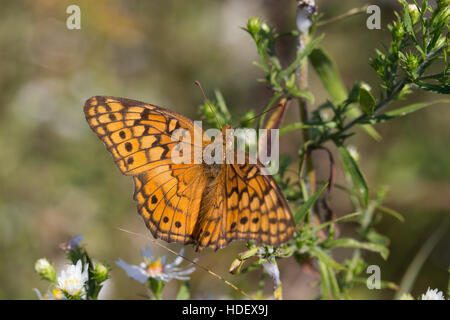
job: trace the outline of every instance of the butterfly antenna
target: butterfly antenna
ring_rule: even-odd
[[[262,112],[251,118],[246,120],[246,122],[253,120],[258,118],[264,114],[269,112],[275,109],[280,108],[284,106],[283,104],[277,104],[277,105],[270,108]],[[235,129],[242,127],[241,126],[243,125],[240,125],[240,126]]]
[[[206,103],[210,108],[215,117],[216,121],[221,129],[222,129],[222,125],[219,121],[216,113],[209,100],[206,96],[202,86],[200,82],[199,81],[195,81],[195,85],[197,85],[200,89],[204,99]]]
[[[119,227],[118,229],[124,232],[134,235],[142,237],[150,241],[158,246],[179,257],[180,257],[190,263],[195,265],[199,268],[205,271],[214,277],[220,280],[244,296],[250,299],[251,300],[255,300],[251,297],[241,289],[236,286],[232,283],[225,279],[221,276],[217,274],[203,266],[188,258],[175,251],[153,239],[148,237],[148,236],[127,230],[123,229]]]

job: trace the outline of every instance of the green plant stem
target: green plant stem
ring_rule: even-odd
[[[395,299],[399,299],[402,292],[410,292],[420,270],[428,257],[431,253],[434,248],[441,239],[446,233],[450,224],[450,218],[446,218],[440,225],[440,227],[432,233],[432,234],[425,242],[419,250],[411,262],[406,271],[400,283],[401,290],[395,295]]]
[[[316,176],[314,166],[311,155],[307,154],[306,161],[306,169],[307,173],[309,190],[309,194],[314,194],[315,190]],[[298,76],[299,86],[300,90],[308,90],[308,68],[307,59],[304,59],[300,65],[298,72]],[[299,107],[300,111],[300,123],[307,123],[309,120],[308,107],[308,103],[306,99],[302,98],[298,98]],[[309,42],[310,38],[308,34],[302,33],[299,37],[299,51],[303,50],[307,43]],[[304,142],[309,141],[311,137],[311,128],[303,128],[302,131]]]
[[[317,26],[323,26],[340,20],[356,15],[361,14],[366,12],[368,5],[366,5],[360,8],[354,8],[343,14],[329,19],[327,20],[321,21],[317,23]]]

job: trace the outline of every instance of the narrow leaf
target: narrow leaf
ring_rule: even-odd
[[[309,55],[310,55],[313,50],[317,45],[324,37],[324,33],[318,37],[307,43],[303,50],[297,52],[297,56],[293,63],[280,73],[280,77],[283,77],[290,74],[295,71],[300,64],[303,59]]]
[[[414,83],[414,85],[423,90],[429,91],[434,93],[443,94],[450,94],[450,85],[446,84],[433,84],[425,82],[418,82]]]
[[[376,123],[380,123],[396,118],[407,115],[414,112],[424,108],[435,104],[444,103],[450,103],[450,100],[435,100],[437,101],[418,103],[414,104],[404,107],[396,109],[368,119],[367,123],[376,124]]]
[[[376,252],[380,254],[382,258],[386,260],[389,254],[389,250],[385,246],[373,243],[367,242],[361,242],[351,238],[340,238],[338,239],[330,240],[325,242],[324,245],[328,248],[338,247],[353,248],[358,248]]]
[[[322,299],[326,299],[324,300],[330,299],[331,295],[330,286],[330,281],[328,275],[328,269],[326,265],[323,262],[319,261],[318,264],[320,274],[321,278],[321,287]]]
[[[328,185],[328,183],[325,183],[319,190],[315,192],[313,196],[308,199],[294,215],[294,221],[295,225],[302,221],[311,208]]]
[[[319,259],[319,261],[324,263],[324,264],[337,270],[346,270],[346,268],[337,262],[332,258],[331,259],[330,255],[320,248],[318,247],[313,247],[310,249],[310,253],[314,256]]]
[[[334,299],[339,299],[341,298],[341,294],[339,286],[334,270],[332,268],[328,267],[328,273],[330,281],[330,284]]]
[[[315,71],[319,77],[324,87],[330,96],[332,100],[336,105],[341,103],[347,99],[347,91],[344,85],[337,69],[331,60],[321,48],[315,48],[308,57]]]
[[[378,205],[380,206],[376,206],[376,209],[381,212],[387,214],[391,215],[392,216],[398,220],[402,222],[406,221],[405,220],[403,216],[401,214],[394,210],[390,208],[384,207],[386,206]]]
[[[345,171],[349,173],[352,179],[354,186],[360,193],[362,201],[365,207],[367,207],[369,196],[368,186],[364,177],[360,170],[358,165],[349,152],[344,146],[340,146],[339,149],[342,159]]]

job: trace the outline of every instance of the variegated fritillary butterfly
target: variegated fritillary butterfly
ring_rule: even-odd
[[[294,225],[290,209],[272,177],[260,174],[261,164],[207,164],[203,162],[199,164],[175,164],[171,159],[171,153],[178,141],[171,140],[173,131],[180,128],[187,129],[190,133],[203,135],[190,119],[166,109],[134,100],[114,97],[96,96],[87,100],[84,107],[85,116],[91,128],[105,144],[122,173],[133,177],[135,185],[134,199],[138,202],[138,210],[154,237],[170,242],[196,245],[197,250],[209,247],[216,250],[225,246],[233,240],[253,240],[259,243],[270,245],[277,245],[289,241],[292,237]],[[204,149],[211,141],[203,141],[201,145],[191,144],[192,154],[196,148]]]

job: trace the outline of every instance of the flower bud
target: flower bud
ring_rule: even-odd
[[[48,280],[52,282],[56,282],[56,272],[54,268],[47,259],[44,258],[38,259],[35,264],[35,271],[44,279]]]
[[[261,22],[260,18],[257,17],[253,17],[249,19],[247,23],[247,29],[252,35],[256,35],[261,29]]]
[[[107,280],[109,275],[109,270],[108,266],[107,266],[102,263],[95,263],[94,266],[93,275],[97,282],[100,283],[101,283]]]
[[[412,24],[414,25],[418,22],[420,14],[420,13],[416,5],[414,4],[409,4],[408,7],[409,14],[411,17]]]

